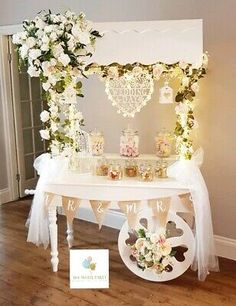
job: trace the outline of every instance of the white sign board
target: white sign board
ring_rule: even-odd
[[[201,62],[203,53],[203,45],[202,20],[197,19],[191,20],[174,20],[152,21],[128,22],[95,23],[94,28],[104,35],[102,39],[98,39],[96,43],[96,49],[94,55],[89,59],[89,63],[94,62],[102,65],[106,65],[115,62],[123,64],[138,62],[145,64],[151,64],[158,61],[166,63],[173,63],[179,61],[184,61],[190,63],[197,63]]]

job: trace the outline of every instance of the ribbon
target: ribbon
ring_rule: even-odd
[[[96,219],[98,223],[99,227],[99,231],[101,229],[102,225],[105,215],[105,214],[108,209],[111,202],[109,201],[89,200]]]
[[[118,204],[120,208],[125,215],[126,215],[129,227],[132,229],[134,229],[137,223],[137,214],[139,210],[141,203],[141,201],[119,201]]]
[[[74,218],[78,207],[79,207],[80,203],[80,199],[71,197],[63,196],[62,197],[62,205],[67,218],[68,223],[71,224],[72,224]]]

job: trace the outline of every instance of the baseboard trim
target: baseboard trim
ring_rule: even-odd
[[[217,235],[214,235],[215,241],[216,252],[217,256],[223,257],[226,258],[233,260],[236,260],[236,240],[234,239],[229,238]]]
[[[217,235],[214,235],[216,251],[216,255],[220,257],[222,257],[233,260],[236,260],[236,240],[234,239],[229,238]],[[122,226],[126,219],[123,213],[119,211],[115,210],[109,210],[106,214],[104,220],[103,225],[106,226],[117,229],[121,229]],[[90,222],[95,223],[97,223],[93,212],[91,208],[85,207],[80,207],[79,211],[77,213],[76,218]],[[61,209],[59,213],[62,213]]]
[[[5,188],[5,189],[0,190],[0,205],[8,202],[11,201],[11,194],[9,188]]]

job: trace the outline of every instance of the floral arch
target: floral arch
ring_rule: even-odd
[[[13,41],[17,46],[20,62],[28,65],[28,72],[31,77],[40,77],[45,97],[48,103],[48,110],[43,111],[40,117],[45,126],[40,132],[42,138],[50,142],[49,150],[55,155],[62,154],[68,156],[75,152],[80,151],[80,143],[81,127],[84,123],[83,115],[77,108],[77,96],[82,97],[82,79],[92,73],[97,74],[107,82],[124,77],[128,78],[147,77],[151,80],[157,80],[161,77],[178,78],[181,84],[175,97],[176,107],[176,120],[175,135],[177,152],[182,159],[191,159],[193,152],[193,145],[191,137],[191,131],[198,126],[194,116],[193,107],[194,98],[199,89],[198,81],[205,75],[208,59],[206,54],[201,53],[201,43],[199,50],[202,58],[195,61],[190,57],[190,61],[177,59],[174,63],[153,60],[151,64],[146,64],[147,59],[133,63],[111,62],[103,64],[97,64],[93,56],[97,42],[99,46],[99,54],[97,58],[101,57],[101,51],[103,47],[103,41],[107,34],[108,40],[112,38],[108,33],[93,28],[92,23],[86,20],[83,13],[77,15],[69,10],[64,14],[52,14],[49,10],[49,13],[37,15],[33,21],[23,21],[23,31],[13,36]],[[154,30],[158,38],[156,27],[152,29],[152,24],[148,24],[148,29],[142,30],[137,26],[132,37],[139,33],[144,34]],[[180,39],[179,46],[187,48],[187,44]],[[127,30],[117,29],[112,31],[126,34]],[[197,29],[197,42],[203,40]],[[177,54],[185,51],[178,49],[178,43],[176,46]],[[177,29],[181,35],[185,35],[183,29]],[[106,44],[104,53],[110,53]],[[147,45],[151,41],[148,33],[147,38]],[[189,45],[193,50],[192,39]],[[126,39],[124,34],[122,39]]]

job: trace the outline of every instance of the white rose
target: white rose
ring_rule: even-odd
[[[162,263],[164,267],[168,266],[171,262],[171,256],[167,255],[167,256],[163,258]]]
[[[48,130],[40,130],[39,132],[42,139],[49,140],[50,138],[50,134]]]
[[[37,16],[34,21],[35,22],[35,26],[40,29],[43,29],[44,28],[46,24],[45,23],[41,18]]]
[[[183,77],[182,80],[182,85],[186,87],[189,85],[189,78],[187,77]]]
[[[154,77],[159,79],[164,69],[162,65],[160,64],[156,64],[158,65],[153,66],[153,75]]]
[[[26,59],[24,58],[26,57],[28,53],[28,49],[29,49],[24,43],[19,49],[20,55],[22,59]]]
[[[45,91],[49,91],[48,90],[50,87],[51,86],[50,82],[44,82],[42,85],[42,86]]]
[[[58,129],[58,125],[54,122],[52,122],[51,125],[51,129],[53,133],[57,131]]]
[[[165,243],[161,245],[160,249],[163,256],[166,256],[170,254],[172,249],[171,245],[167,242],[165,242]]]
[[[191,89],[195,92],[198,92],[199,90],[199,86],[197,82],[196,82],[191,85]]]
[[[56,117],[58,113],[58,106],[52,105],[49,109],[50,113],[51,111],[52,116],[55,116]]]
[[[49,45],[47,44],[42,44],[41,46],[41,50],[44,51],[49,51]]]
[[[175,108],[176,113],[185,114],[189,111],[189,107],[184,103],[179,103]]]
[[[22,44],[22,41],[26,39],[27,37],[26,32],[22,31],[24,32],[19,32],[13,35],[13,44]]]
[[[162,253],[158,250],[156,250],[153,256],[155,261],[159,261],[161,259],[162,255]]]
[[[186,62],[182,61],[179,62],[179,67],[184,70],[185,69],[187,68],[188,64]]]
[[[63,65],[65,68],[70,62],[70,58],[67,54],[63,53],[61,53],[59,57],[58,58],[58,59]]]
[[[56,33],[56,32],[53,32],[50,34],[50,38],[54,43],[55,39],[56,41],[58,37]]]
[[[109,67],[108,72],[108,76],[112,78],[115,78],[119,76],[118,70],[117,67]]]
[[[64,50],[61,44],[60,43],[52,47],[52,51],[55,58],[58,58],[59,57],[61,53],[63,53]]]
[[[44,123],[48,121],[50,117],[50,113],[47,111],[45,110],[41,112],[40,117],[41,121]]]
[[[27,38],[25,43],[28,48],[31,48],[35,46],[36,42],[35,38],[31,37],[30,37],[28,38]]]
[[[36,69],[37,68],[33,66],[29,66],[27,71],[30,76],[33,77],[39,77],[40,73],[40,71]]]
[[[158,243],[158,242],[160,238],[159,234],[155,233],[150,236],[150,241],[155,244]]]
[[[90,33],[86,31],[81,31],[80,26],[76,24],[76,25],[73,26],[71,31],[74,37],[78,39],[80,43],[85,45],[90,44]]]
[[[132,72],[136,75],[143,73],[142,72],[142,68],[138,66],[137,66],[133,68]]]
[[[33,60],[34,60],[40,56],[41,56],[41,50],[37,49],[32,49],[30,50],[29,51],[29,57]]]
[[[146,240],[145,238],[138,238],[135,243],[135,248],[138,250],[142,248],[143,248],[144,244],[145,244]]]

